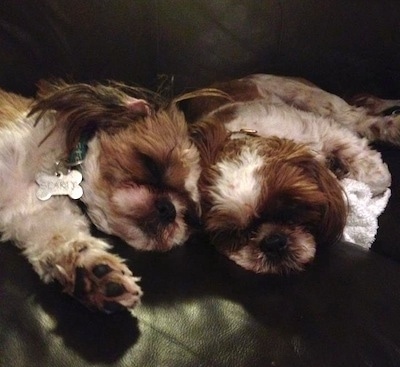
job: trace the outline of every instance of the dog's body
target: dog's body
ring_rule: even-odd
[[[18,244],[41,278],[46,282],[56,280],[64,287],[64,291],[74,296],[89,307],[110,312],[125,307],[132,308],[138,303],[142,293],[135,277],[119,257],[108,252],[109,246],[105,241],[91,236],[89,229],[89,222],[77,205],[68,195],[78,199],[81,185],[83,192],[82,200],[93,223],[104,232],[118,236],[134,247],[143,250],[167,250],[174,246],[183,244],[190,234],[191,222],[198,214],[198,199],[197,180],[200,173],[197,151],[189,140],[185,120],[179,111],[153,113],[151,106],[145,100],[132,97],[120,86],[59,85],[52,88],[38,103],[6,92],[0,92],[0,228],[3,240],[11,240]],[[87,136],[88,150],[82,162],[69,161],[70,146],[74,146],[81,136]],[[79,178],[75,183],[69,179],[70,171]],[[80,184],[78,168],[84,178]]]
[[[135,277],[119,257],[108,252],[109,246],[106,241],[92,236],[89,229],[90,223],[73,199],[81,197],[91,221],[102,231],[119,237],[136,249],[166,251],[185,242],[197,224],[201,198],[205,227],[223,253],[248,270],[263,273],[279,273],[301,269],[314,258],[317,242],[333,241],[339,237],[345,222],[346,209],[340,185],[328,168],[339,178],[347,176],[366,182],[377,195],[390,184],[390,175],[377,152],[369,149],[367,142],[355,134],[395,142],[399,135],[398,123],[391,117],[372,116],[363,108],[349,106],[342,100],[315,87],[289,79],[258,75],[218,86],[235,100],[229,102],[220,92],[200,92],[191,96],[215,95],[219,98],[194,98],[190,104],[188,117],[194,121],[190,136],[184,115],[175,106],[185,97],[161,107],[149,96],[121,85],[101,86],[57,84],[43,88],[39,100],[35,101],[0,91],[0,228],[2,239],[16,242],[44,282],[58,281],[67,292],[91,308],[109,311],[134,307],[139,301],[142,293]],[[238,131],[243,128],[257,130],[257,137],[247,133],[230,134],[227,129]],[[87,144],[87,154],[77,160],[76,147]]]
[[[338,239],[342,232],[346,221],[346,207],[341,188],[338,182],[324,165],[320,163],[308,146],[296,143],[292,140],[275,137],[262,137],[240,132],[230,134],[222,126],[211,119],[195,124],[192,128],[192,133],[198,145],[203,163],[203,169],[199,184],[202,201],[204,226],[213,243],[221,252],[241,266],[257,273],[285,273],[302,270],[315,257],[317,242],[332,242]]]
[[[269,75],[253,75],[248,77],[213,86],[231,95],[231,101],[213,98],[193,100],[187,109],[187,115],[193,124],[193,135],[202,154],[203,170],[200,186],[202,196],[204,225],[214,243],[224,254],[244,268],[260,273],[283,273],[304,268],[305,264],[312,260],[318,243],[329,242],[340,237],[346,218],[345,198],[336,182],[342,178],[347,177],[366,183],[376,196],[387,189],[391,181],[390,174],[379,153],[369,147],[369,141],[379,140],[399,144],[400,126],[396,116],[382,116],[372,113],[363,107],[351,106],[340,98],[302,81]],[[228,131],[234,132],[231,136],[218,132],[210,133],[214,125],[223,124]],[[302,145],[288,147],[287,143],[270,141],[271,137],[291,140]],[[331,170],[335,175],[326,173],[327,169]],[[308,152],[304,151],[304,143],[308,148]],[[245,132],[237,137],[240,131]]]

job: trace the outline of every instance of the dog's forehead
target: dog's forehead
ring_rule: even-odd
[[[233,157],[231,152],[217,162],[214,168],[216,173],[212,187],[210,189],[209,196],[213,207],[220,212],[230,216],[239,226],[244,227],[256,214],[262,187],[259,180],[259,171],[264,164],[263,157],[259,155],[257,150],[244,146]]]

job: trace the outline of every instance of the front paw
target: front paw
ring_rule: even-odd
[[[395,146],[400,146],[400,116],[397,112],[400,111],[400,107],[399,106],[396,113],[392,115],[384,116],[378,119],[375,123],[370,126],[370,130],[372,135],[372,141],[379,141],[389,143]]]
[[[64,290],[91,309],[95,309],[110,313],[121,310],[133,308],[140,303],[140,299],[142,295],[141,289],[137,284],[139,278],[133,277],[132,273],[119,257],[102,250],[94,249],[84,249],[80,252],[75,265],[74,273],[71,278],[72,282],[68,282]]]
[[[357,163],[357,173],[353,176],[349,175],[349,177],[357,180],[363,182],[368,185],[373,195],[374,196],[383,194],[390,187],[391,183],[391,175],[387,165],[381,161],[379,153],[373,154],[372,153],[368,155],[370,156],[360,157]]]

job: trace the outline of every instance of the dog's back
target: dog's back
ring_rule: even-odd
[[[6,126],[12,124],[20,120],[22,116],[27,114],[31,105],[33,100],[20,96],[16,94],[7,92],[1,89],[0,90],[0,127]]]

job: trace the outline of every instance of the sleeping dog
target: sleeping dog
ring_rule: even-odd
[[[186,241],[199,215],[199,197],[197,183],[200,172],[198,151],[190,139],[183,114],[177,110],[159,108],[162,103],[156,95],[120,84],[97,85],[56,83],[42,85],[40,96],[35,100],[0,91],[0,228],[3,240],[11,240],[17,244],[44,282],[59,281],[65,292],[77,298],[88,307],[109,312],[123,308],[132,308],[139,303],[142,292],[130,270],[121,258],[108,252],[109,246],[106,241],[93,237],[89,232],[90,223],[77,204],[80,199],[86,206],[89,218],[100,230],[119,237],[137,249],[165,251]]]

